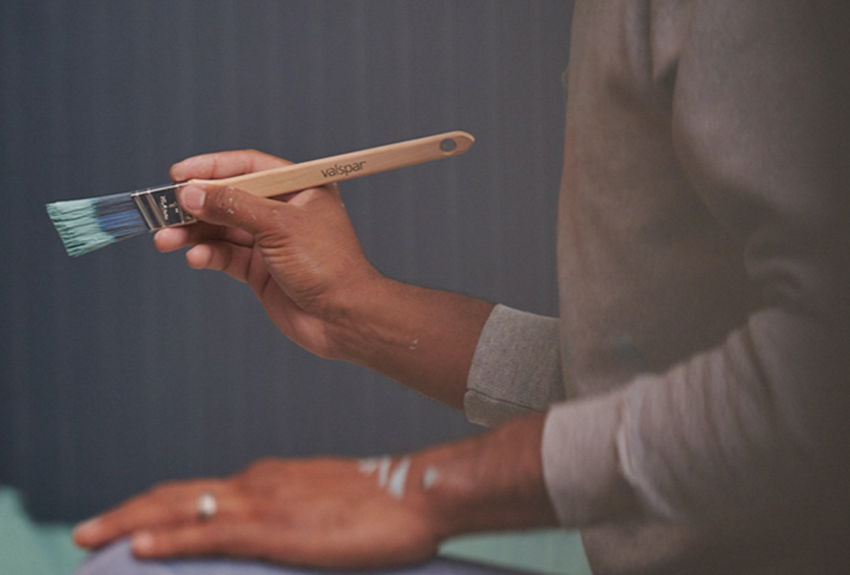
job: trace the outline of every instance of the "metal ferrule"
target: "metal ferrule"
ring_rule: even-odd
[[[193,216],[185,212],[179,204],[177,198],[177,190],[185,184],[176,184],[174,185],[152,188],[131,193],[131,196],[150,231],[155,231],[163,228],[188,224],[198,221]]]

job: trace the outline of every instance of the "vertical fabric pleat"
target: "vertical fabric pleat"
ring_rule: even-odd
[[[560,0],[317,1],[309,0],[153,0],[144,2],[9,0],[0,3],[0,192],[3,198],[0,261],[0,481],[22,488],[37,519],[81,519],[161,480],[233,473],[261,456],[362,455],[410,450],[476,432],[460,415],[357,366],[314,358],[278,334],[247,287],[219,274],[189,270],[180,254],[157,254],[148,238],[134,238],[74,260],[67,257],[43,207],[47,202],[126,191],[167,182],[170,165],[193,154],[250,147],[298,161],[455,129],[469,130],[478,142],[462,157],[349,182],[342,186],[345,202],[368,257],[386,276],[464,293],[544,314],[556,315],[555,218],[562,152],[563,108],[560,75],[567,61],[572,2]]]

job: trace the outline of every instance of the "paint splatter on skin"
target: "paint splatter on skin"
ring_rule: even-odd
[[[361,474],[365,475],[369,475],[378,469],[379,463],[379,458],[369,458],[367,459],[362,459],[358,461],[358,468]]]
[[[388,488],[388,492],[394,497],[399,500],[403,499],[405,488],[407,475],[410,467],[411,461],[409,457],[405,457],[400,462],[391,476]]]
[[[386,456],[380,460],[380,464],[378,470],[378,483],[380,488],[383,488],[387,485],[391,463],[391,457]]]
[[[405,457],[398,461],[397,465],[393,469],[393,460],[389,455],[378,458],[359,459],[358,468],[361,474],[369,476],[377,472],[377,481],[380,489],[386,489],[389,494],[397,499],[402,499],[404,496],[407,477],[411,464],[411,457]]]
[[[423,488],[427,490],[433,487],[439,479],[439,475],[437,469],[432,466],[428,466],[425,471],[422,478]]]

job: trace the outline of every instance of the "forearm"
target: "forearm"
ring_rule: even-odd
[[[372,282],[368,289],[355,290],[329,324],[329,337],[334,341],[337,357],[364,366],[455,408],[462,408],[468,373],[480,334],[494,305],[484,301],[447,292],[416,287],[384,278]]]
[[[433,523],[440,539],[466,533],[557,526],[557,520],[544,485],[541,452],[541,442],[545,414],[536,414],[509,423],[488,433],[469,439],[432,448],[415,455],[411,469],[414,484],[412,491],[419,494],[417,500]]]

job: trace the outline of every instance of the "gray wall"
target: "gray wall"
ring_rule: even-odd
[[[353,365],[328,362],[309,356],[277,333],[247,288],[219,274],[188,270],[181,254],[158,255],[148,238],[135,238],[75,260],[67,257],[43,209],[46,202],[124,191],[165,182],[171,163],[200,152],[252,147],[298,161],[452,129],[472,131],[478,141],[466,156],[345,184],[343,194],[369,259],[386,275],[419,284],[458,291],[545,314],[555,314],[554,225],[562,146],[563,101],[559,77],[567,62],[571,3],[564,1],[458,1],[157,0],[132,2],[4,0],[0,3],[0,296],[0,480],[25,490],[31,511],[40,519],[71,520],[84,517],[162,479],[233,473],[258,457],[399,452],[476,432],[461,415]]]

